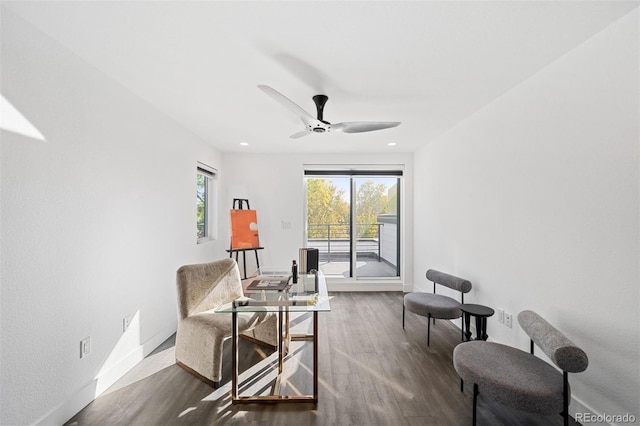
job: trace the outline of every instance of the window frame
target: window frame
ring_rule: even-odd
[[[404,222],[404,211],[402,203],[404,199],[404,167],[395,165],[383,165],[376,167],[366,166],[362,167],[354,166],[345,167],[305,165],[304,169],[305,191],[304,216],[305,223],[304,240],[305,248],[307,244],[308,232],[307,213],[307,178],[333,178],[337,177],[350,179],[350,220],[352,225],[350,229],[350,264],[349,277],[341,278],[331,277],[329,278],[345,282],[351,280],[372,282],[376,281],[403,280],[403,273],[402,254],[404,250],[403,242],[405,237],[403,228]],[[356,235],[358,228],[356,216],[356,179],[362,177],[397,177],[397,197],[396,206],[397,214],[396,237],[396,276],[382,276],[378,277],[364,276],[359,276],[356,271],[357,257]]]
[[[196,236],[198,244],[217,239],[217,215],[216,204],[217,194],[217,170],[214,168],[198,161],[196,171]],[[198,210],[200,202],[198,198],[200,187],[199,189],[198,176],[204,176],[204,236],[198,236],[200,223],[198,219]]]

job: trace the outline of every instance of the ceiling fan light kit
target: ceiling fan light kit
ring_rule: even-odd
[[[290,136],[292,138],[299,138],[307,135],[311,133],[326,133],[332,130],[339,131],[346,133],[359,133],[390,128],[398,126],[401,122],[344,122],[332,124],[323,118],[324,106],[328,100],[328,96],[321,94],[315,95],[312,98],[316,106],[317,117],[315,118],[299,106],[276,90],[266,85],[258,85],[259,88],[276,101],[295,114],[301,119],[305,126],[305,129]]]

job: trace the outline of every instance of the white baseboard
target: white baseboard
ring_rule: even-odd
[[[167,339],[176,332],[177,322],[166,327],[145,342],[135,348],[124,358],[99,376],[95,378],[57,407],[53,409],[35,422],[34,425],[50,426],[51,425],[61,425],[65,423],[90,403],[111,386]]]

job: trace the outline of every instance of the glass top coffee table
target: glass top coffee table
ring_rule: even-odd
[[[300,274],[296,284],[290,279],[287,286],[281,290],[276,284],[277,277],[288,273],[281,270],[271,270],[263,269],[259,272],[261,278],[273,276],[274,286],[265,285],[256,290],[245,290],[245,296],[217,308],[215,313],[232,313],[232,378],[231,395],[233,404],[252,403],[269,403],[288,402],[317,403],[318,399],[318,312],[330,312],[330,303],[324,276],[321,271],[314,274]],[[245,312],[270,312],[278,314],[278,375],[273,393],[269,395],[261,395],[243,396],[239,395],[238,364],[238,314]],[[278,395],[279,381],[283,371],[284,354],[288,353],[289,340],[304,340],[311,341],[313,345],[313,395]],[[289,333],[289,313],[311,313],[313,317],[312,334],[293,335]]]

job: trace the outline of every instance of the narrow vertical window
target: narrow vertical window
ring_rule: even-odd
[[[213,210],[214,186],[215,170],[198,162],[196,181],[196,229],[198,242],[202,242],[213,238]]]

